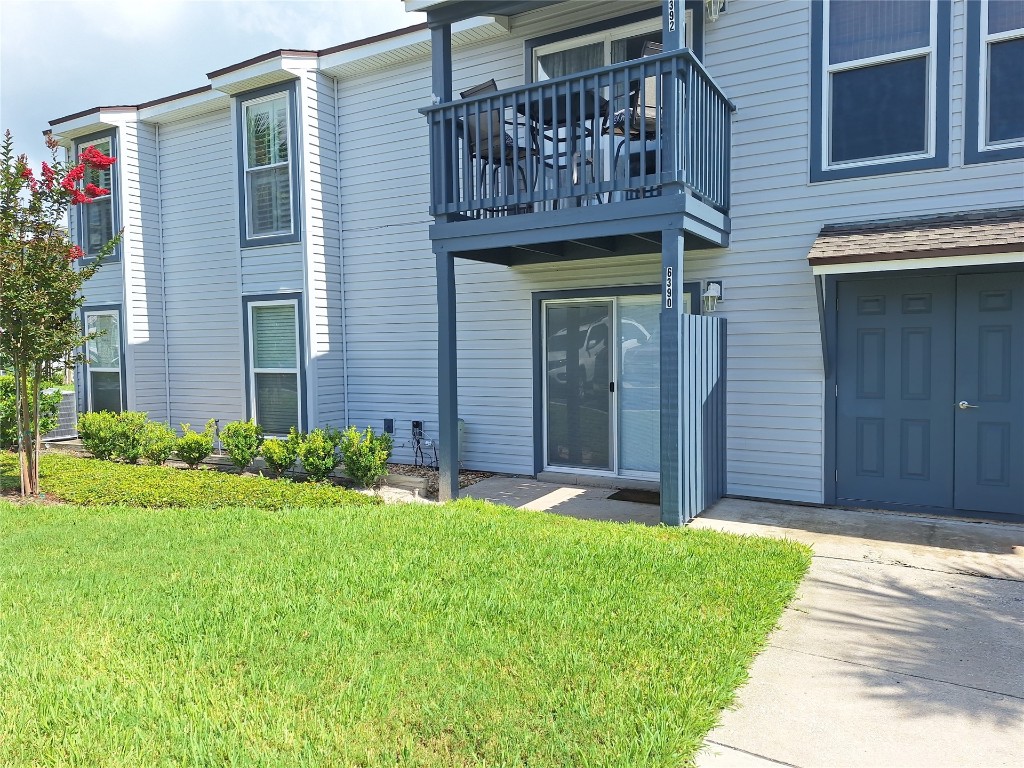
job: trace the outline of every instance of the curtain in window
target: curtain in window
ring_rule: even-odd
[[[604,41],[590,44],[538,56],[538,80],[553,78],[576,73],[604,66]]]
[[[95,314],[87,316],[86,333],[90,334],[97,333],[96,337],[88,341],[87,346],[88,363],[91,367],[109,369],[120,369],[120,353],[119,322],[116,314]]]
[[[829,0],[829,63],[834,64],[929,46],[930,24],[930,5],[928,0]]]
[[[297,365],[298,341],[296,331],[296,309],[294,305],[279,305],[275,306],[257,306],[252,308],[253,367],[254,371],[255,418],[268,435],[285,435],[292,426],[299,426],[298,370]]]
[[[249,171],[247,177],[247,196],[249,211],[250,234],[257,235],[291,230],[290,171],[288,165],[278,167]]]

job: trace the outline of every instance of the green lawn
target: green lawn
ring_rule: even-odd
[[[730,700],[809,563],[809,552],[796,544],[708,532],[595,523],[465,501],[443,506],[397,505],[271,510],[0,505],[0,765],[531,766],[679,766],[692,758],[704,735]]]

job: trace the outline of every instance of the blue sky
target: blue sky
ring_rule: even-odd
[[[121,0],[0,0],[0,132],[8,128],[14,133],[18,152],[27,152],[35,165],[47,156],[41,134],[51,119],[99,105],[136,104],[206,84],[205,73],[278,48],[319,49],[423,21],[421,14],[406,14],[401,0]]]

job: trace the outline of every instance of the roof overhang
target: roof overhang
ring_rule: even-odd
[[[137,113],[137,108],[133,106],[112,106],[96,108],[70,115],[50,121],[52,135],[68,147],[70,142],[80,137],[103,131],[120,127],[128,120],[134,119]]]
[[[808,262],[816,275],[856,273],[992,264],[1019,263],[1024,259],[1024,208],[1014,207],[866,222],[831,224],[824,226],[808,254]]]
[[[423,12],[427,14],[428,24],[432,26],[450,24],[477,16],[512,16],[536,10],[569,0],[404,0],[406,12]],[[618,2],[621,0],[598,0],[598,2]]]
[[[316,68],[318,55],[316,51],[281,50],[272,52],[226,68],[209,73],[210,85],[213,89],[231,95],[293,79],[300,75],[303,71]]]

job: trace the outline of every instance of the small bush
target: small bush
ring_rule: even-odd
[[[0,449],[10,449],[16,447],[17,443],[16,410],[16,391],[15,380],[12,375],[2,375],[0,379]],[[40,398],[40,434],[45,435],[57,427],[59,409],[62,398],[62,391],[42,391]],[[34,407],[31,393],[29,393],[30,407]],[[48,389],[48,384],[43,386]]]
[[[373,505],[380,503],[375,497],[329,484],[311,484],[213,471],[190,471],[167,466],[131,465],[67,455],[57,450],[42,454],[40,486],[48,497],[82,505],[127,505],[144,508],[211,508],[242,507],[275,510],[290,508],[330,508]],[[17,458],[12,454],[0,452],[0,477],[17,477]]]
[[[325,429],[317,428],[306,435],[299,446],[298,455],[310,481],[319,482],[326,480],[341,461],[340,456],[337,450],[341,440],[341,434],[336,430],[329,428]]]
[[[296,463],[301,442],[301,434],[292,426],[286,439],[269,439],[264,441],[261,450],[261,455],[275,477],[280,478],[283,473],[290,470]]]
[[[79,416],[77,427],[78,433],[85,449],[98,459],[107,460],[112,458],[117,451],[118,433],[117,414],[107,411],[83,413]]]
[[[393,445],[391,435],[387,433],[376,435],[370,426],[363,433],[350,426],[342,435],[340,446],[346,474],[366,488],[377,488],[387,473],[387,462],[391,455]]]
[[[244,471],[258,455],[264,440],[262,428],[253,421],[237,421],[226,424],[221,431],[221,439],[223,446],[232,462],[235,466]]]
[[[144,439],[143,456],[151,463],[159,465],[167,461],[174,452],[177,444],[178,438],[175,432],[169,425],[155,422],[151,422],[146,425]]]
[[[148,414],[144,412],[123,411],[115,416],[114,425],[114,446],[113,457],[130,464],[136,464],[143,455],[145,446],[145,437],[148,423]]]
[[[175,452],[179,459],[187,464],[193,470],[213,452],[215,422],[211,418],[207,423],[203,432],[194,432],[187,423],[181,425],[183,434],[177,441]]]

